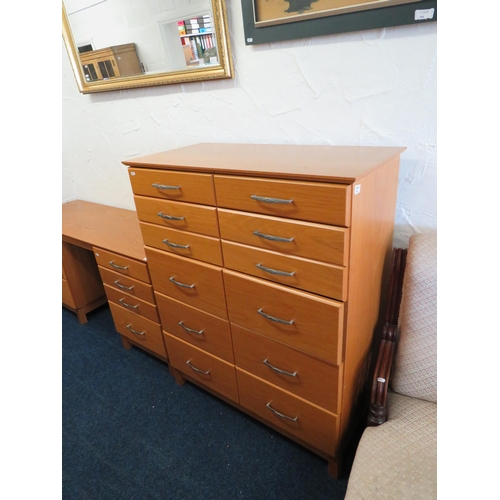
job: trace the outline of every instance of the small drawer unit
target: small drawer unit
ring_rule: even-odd
[[[223,144],[200,144],[123,162],[128,169],[146,248],[147,259],[172,373],[179,383],[189,380],[217,395],[328,460],[328,472],[337,477],[346,447],[360,422],[364,419],[362,397],[367,387],[371,348],[384,298],[381,294],[384,272],[388,271],[391,254],[401,148]]]
[[[147,264],[138,260],[100,248],[93,247],[94,253],[116,329],[121,336],[123,344],[127,349],[135,345],[166,361],[167,357],[166,350],[161,330],[160,318]]]

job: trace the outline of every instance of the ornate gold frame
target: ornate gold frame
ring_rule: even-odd
[[[225,4],[225,0],[210,0],[212,5],[214,29],[217,41],[219,61],[218,65],[194,69],[154,74],[114,78],[107,80],[88,82],[84,77],[77,50],[64,5],[62,5],[62,33],[72,68],[75,76],[79,91],[85,94],[92,93],[173,84],[232,78],[234,77]]]

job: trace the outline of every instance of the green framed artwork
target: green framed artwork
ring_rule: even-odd
[[[437,0],[241,0],[242,5],[245,40],[246,45],[250,45],[333,34],[412,24],[418,24],[437,21]]]

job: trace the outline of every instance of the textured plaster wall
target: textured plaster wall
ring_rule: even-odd
[[[86,95],[79,94],[64,44],[62,48],[63,176],[62,202],[79,199],[130,209],[135,209],[126,169],[121,160],[201,142],[321,144],[406,146],[401,162],[394,245],[406,246],[410,234],[437,228],[436,178],[437,174],[436,72],[437,56],[437,23],[384,29],[269,44],[250,47],[245,46],[240,1],[228,0],[227,7],[235,73],[235,79]]]

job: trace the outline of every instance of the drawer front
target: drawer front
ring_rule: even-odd
[[[261,179],[231,176],[223,176],[215,175],[214,180],[218,206],[228,208],[271,215],[281,217],[338,225],[348,227],[350,216],[350,186],[337,184]]]
[[[163,330],[174,336],[199,348],[223,359],[234,364],[233,350],[229,322],[170,298],[160,293],[156,292],[157,303]]]
[[[236,365],[246,371],[332,412],[337,413],[339,400],[339,368],[324,362],[245,329],[232,325],[232,332]]]
[[[105,284],[104,286],[106,293],[109,302],[113,302],[135,313],[145,317],[155,322],[159,323],[160,319],[156,305],[147,302],[122,292]]]
[[[222,254],[220,240],[216,238],[200,235],[194,233],[176,230],[163,227],[148,223],[140,222],[140,227],[145,245],[160,249],[173,254],[195,259],[221,266],[222,264]]]
[[[155,291],[156,291],[221,318],[227,319],[224,288],[221,268],[208,264],[201,263],[188,258],[172,255],[162,251],[147,247],[145,249]]]
[[[147,283],[151,283],[147,263],[142,262],[119,255],[105,250],[94,247],[94,254],[98,264],[103,267],[117,272],[125,276],[131,277]]]
[[[219,213],[220,231],[223,239],[291,255],[343,266],[347,266],[348,252],[349,230],[344,228],[332,227],[316,224],[310,224],[251,214],[220,209]]]
[[[347,297],[347,271],[344,267],[321,263],[317,261],[289,256],[274,252],[259,249],[226,241],[222,241],[223,256],[225,265],[228,268],[268,280],[335,299],[345,301]]]
[[[135,203],[139,220],[164,226],[173,229],[183,230],[215,237],[219,237],[219,232],[216,208],[202,205],[163,200],[155,198],[151,198],[140,196],[134,196]]]
[[[136,195],[150,196],[175,201],[180,201],[210,205],[215,205],[215,196],[213,182],[213,178],[211,174],[204,174],[141,168],[135,168],[129,167],[129,176],[133,192]]]
[[[155,300],[152,285],[143,282],[136,279],[124,276],[117,272],[100,266],[98,266],[103,283],[119,291],[121,291],[144,301],[154,304]]]
[[[111,302],[109,305],[113,318],[116,330],[122,335],[136,342],[140,345],[166,358],[167,356],[160,325],[146,318],[128,310]]]
[[[171,365],[191,378],[197,381],[236,403],[239,401],[235,370],[234,365],[227,362],[193,346],[164,332],[165,341],[169,355],[169,361]]]
[[[282,286],[249,277],[244,277],[231,271],[224,270],[224,281],[227,297],[229,318],[230,322],[274,339],[289,346],[331,363],[339,365],[342,355],[343,304],[329,299],[324,299],[308,293],[296,291]]]
[[[278,427],[315,447],[330,456],[336,456],[339,427],[339,420],[338,416],[309,403],[262,380],[249,374],[240,368],[236,368],[240,401],[242,406]]]

